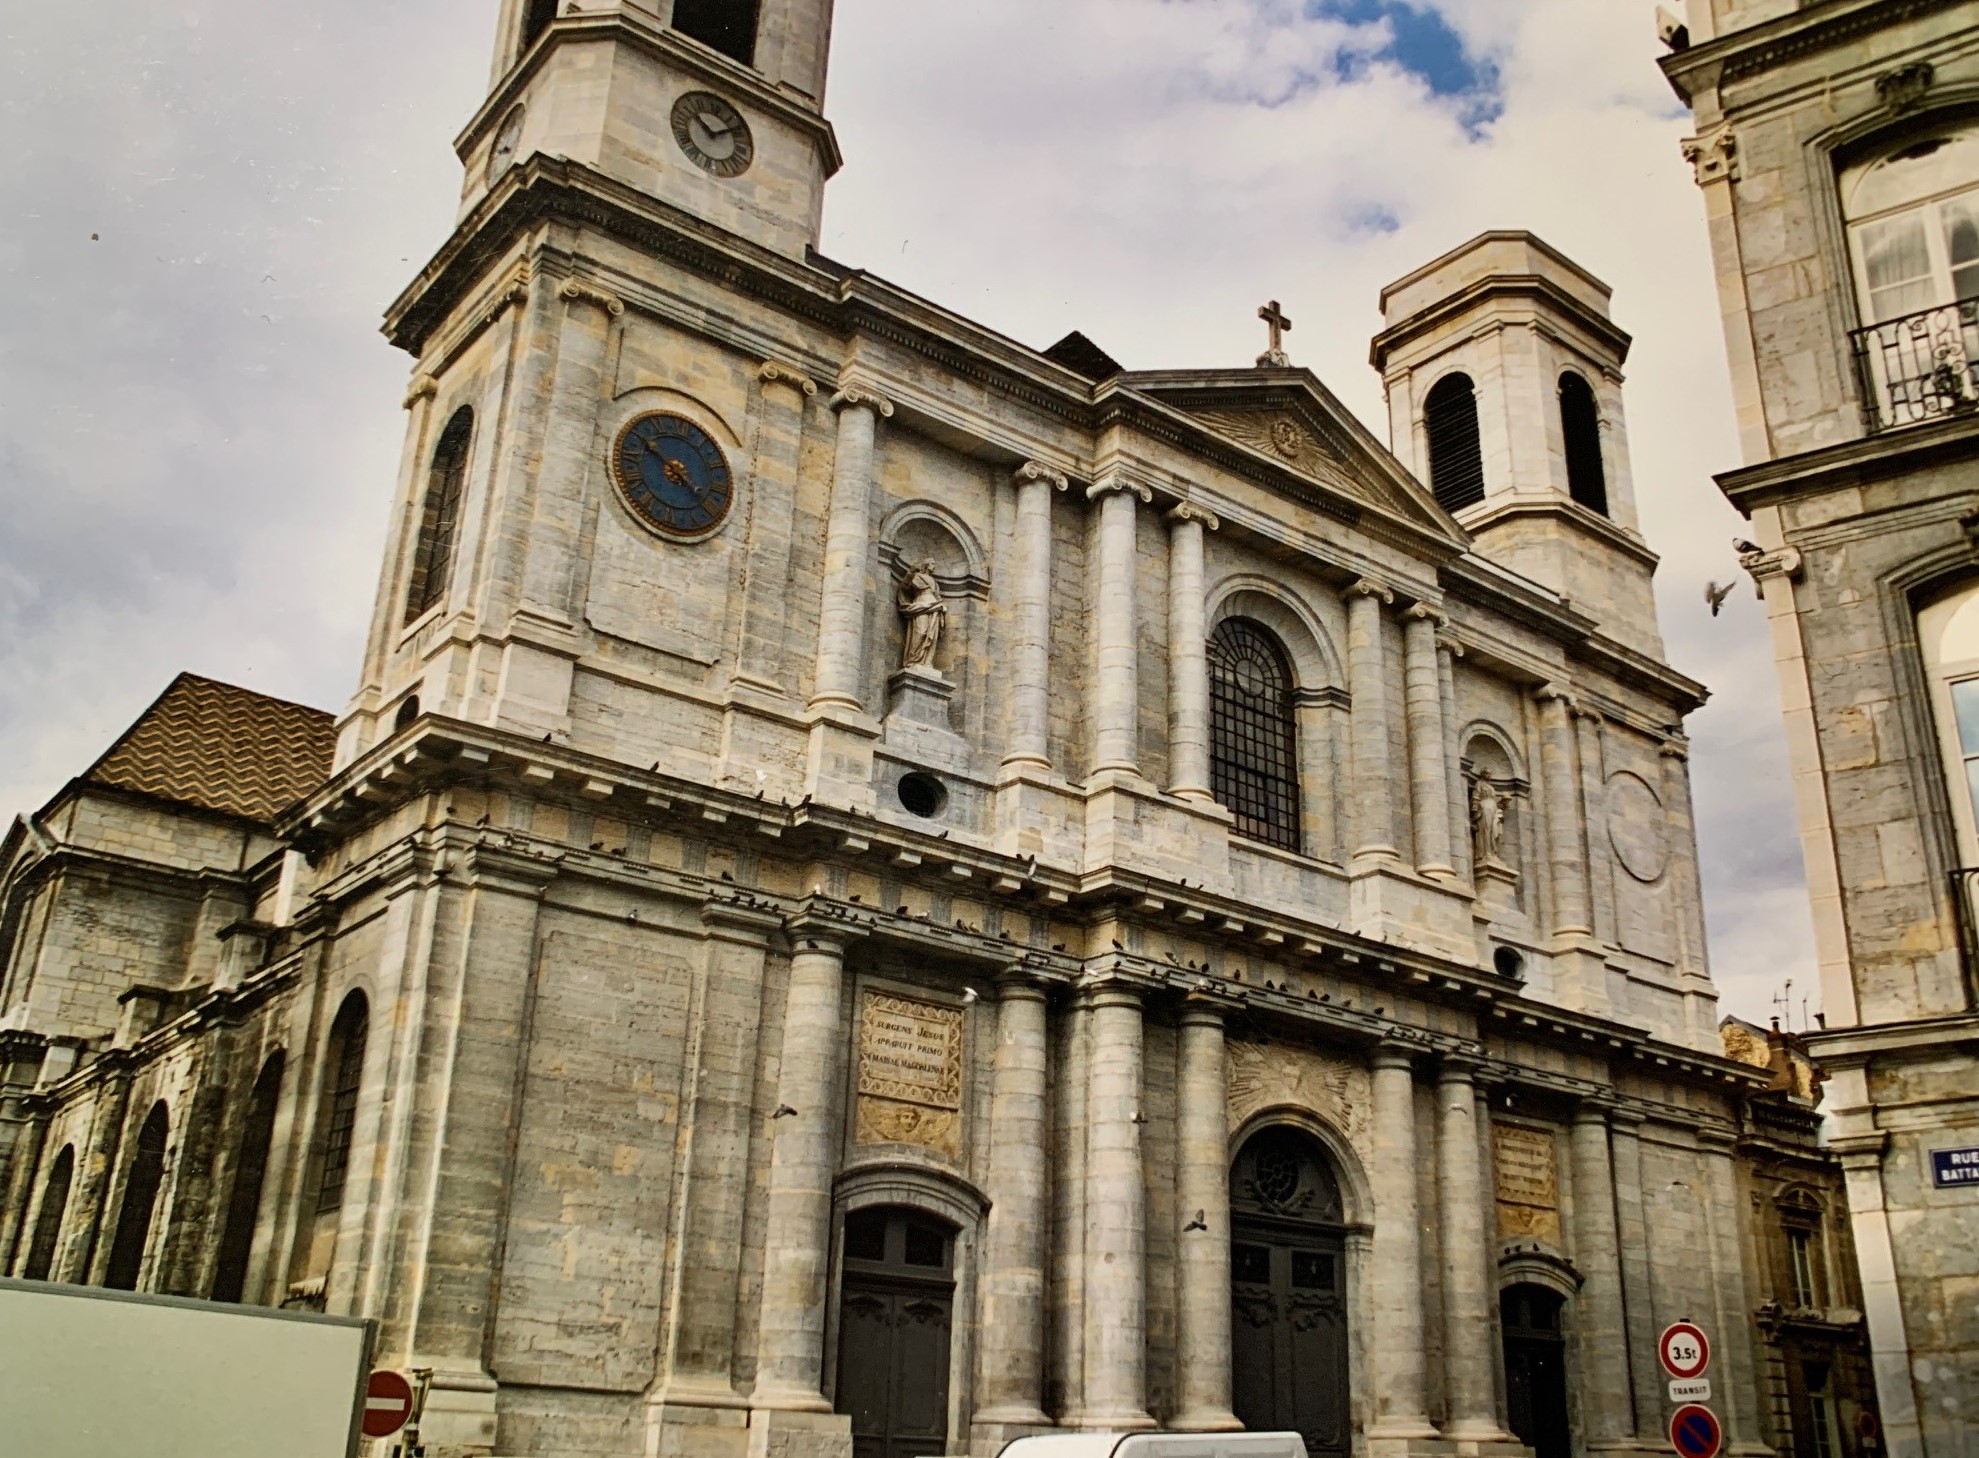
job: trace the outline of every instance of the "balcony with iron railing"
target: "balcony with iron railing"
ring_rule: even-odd
[[[1979,297],[1973,297],[1855,329],[1851,335],[1867,430],[1874,433],[1979,410]]]

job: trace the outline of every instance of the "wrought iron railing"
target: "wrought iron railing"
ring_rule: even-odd
[[[1979,409],[1979,296],[1856,329],[1851,337],[1863,398],[1866,424],[1871,433]]]

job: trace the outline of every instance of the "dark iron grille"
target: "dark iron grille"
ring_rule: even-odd
[[[1444,377],[1431,389],[1426,400],[1425,419],[1432,490],[1439,504],[1451,512],[1483,500],[1485,492],[1477,407],[1472,381],[1467,375],[1457,374]]]
[[[1229,619],[1218,625],[1207,648],[1211,694],[1211,763],[1213,795],[1234,814],[1236,831],[1243,836],[1295,852],[1300,850],[1299,791],[1296,764],[1296,725],[1291,698],[1291,676],[1282,652],[1265,630],[1245,619]]]
[[[1856,329],[1851,335],[1867,429],[1873,432],[1922,422],[1979,408],[1979,296]]]
[[[436,449],[422,508],[415,557],[408,589],[405,619],[408,624],[444,597],[448,585],[473,424],[473,411],[465,406],[453,415]]]
[[[327,1117],[322,1169],[317,1206],[318,1214],[340,1208],[347,1174],[366,1044],[365,1005],[358,1001],[349,1004],[339,1021],[342,1026],[339,1051]]]

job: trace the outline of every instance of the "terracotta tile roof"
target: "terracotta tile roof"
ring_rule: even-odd
[[[333,717],[329,713],[183,672],[82,778],[83,782],[114,787],[263,822],[321,785],[330,772],[334,743]]]

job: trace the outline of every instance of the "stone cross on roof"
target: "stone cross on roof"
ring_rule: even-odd
[[[1269,344],[1266,352],[1257,358],[1257,367],[1284,368],[1289,367],[1291,362],[1282,345],[1282,336],[1292,329],[1292,320],[1284,314],[1278,301],[1274,299],[1258,310],[1258,317],[1266,323],[1269,331]]]

